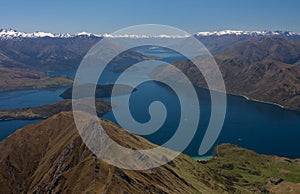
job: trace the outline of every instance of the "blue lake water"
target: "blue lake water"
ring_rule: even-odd
[[[56,102],[61,100],[63,99],[59,96],[67,87],[60,87],[58,88],[36,89],[21,90],[4,92],[0,92],[0,110],[10,109],[17,108],[22,108],[41,105]]]
[[[59,96],[67,87],[61,87],[59,88],[37,89],[27,90],[23,90],[4,92],[0,92],[0,109],[2,110],[18,108],[22,108],[36,106],[56,102],[63,99]],[[4,139],[11,134],[16,130],[26,125],[40,121],[39,118],[35,120],[20,120],[4,121],[0,121],[0,141]]]
[[[228,95],[228,103],[225,121],[220,135],[217,140],[216,145],[223,143],[233,143],[256,151],[260,153],[298,158],[300,157],[300,143],[299,139],[300,135],[300,112],[286,110],[276,106],[247,100],[242,97],[232,95]],[[153,134],[143,137],[159,145],[161,145],[171,138],[178,124],[180,109],[178,105],[178,100],[174,94],[169,90],[154,82],[150,82],[138,87],[136,92],[131,95],[131,102],[130,106],[133,117],[138,121],[142,122],[146,122],[150,119],[148,113],[148,106],[150,102],[160,99],[168,109],[168,115],[165,123],[159,131]],[[198,156],[198,150],[209,121],[210,115],[210,99],[209,92],[204,89],[198,89],[198,93],[200,100],[201,113],[199,125],[196,135],[184,152],[189,155],[194,156]],[[113,114],[110,112],[103,115],[103,117],[116,122]],[[214,147],[207,154],[212,154]]]
[[[256,151],[260,153],[277,155],[295,158],[300,158],[300,112],[286,110],[276,106],[247,100],[241,96],[228,95],[228,103],[226,116],[223,128],[219,137],[215,145],[223,143],[233,143]],[[147,122],[150,118],[148,112],[148,107],[150,103],[156,100],[162,101],[165,105],[168,111],[168,116],[163,126],[156,132],[150,135],[143,136],[147,139],[159,145],[167,141],[174,133],[180,117],[180,108],[177,97],[172,91],[166,87],[153,81],[149,81],[138,86],[137,91],[131,94],[130,99],[130,106],[132,115],[138,122]],[[31,106],[36,106],[61,100],[59,94],[63,92],[65,88],[58,89],[26,90],[0,93],[0,109],[17,108]],[[210,96],[208,90],[198,88],[197,91],[199,96],[201,116],[199,120],[199,126],[195,136],[184,152],[189,155],[196,156],[210,117]],[[27,124],[39,121],[40,120],[34,120],[30,121],[0,121],[0,141],[17,129]],[[142,70],[131,72],[132,78],[125,83],[129,85],[147,75],[154,67],[148,67]],[[66,75],[74,78],[75,70],[66,72],[52,72],[51,75]],[[108,112],[102,117],[116,122],[112,112]],[[112,73],[103,78],[107,83],[113,74]],[[207,154],[212,154],[213,147]]]

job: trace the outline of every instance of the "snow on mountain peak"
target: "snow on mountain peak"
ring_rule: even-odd
[[[200,32],[196,33],[196,36],[215,36],[232,35],[237,35],[235,36],[244,35],[263,36],[277,36],[275,35],[291,36],[300,35],[300,33],[297,33],[289,31],[253,31],[232,30],[231,30],[220,30],[222,31],[204,32]]]
[[[142,35],[128,34],[94,34],[87,32],[82,32],[75,34],[69,34],[65,33],[61,34],[56,34],[48,32],[36,32],[30,33],[22,32],[11,29],[0,29],[0,39],[24,38],[41,38],[45,37],[54,38],[68,38],[80,36],[96,37],[115,38],[185,38],[188,36],[180,35],[170,35],[164,34],[153,36]],[[199,36],[217,36],[232,35],[239,36],[243,35],[258,36],[299,36],[300,34],[300,33],[297,33],[289,31],[253,31],[231,30],[221,30],[223,31],[203,32],[199,32],[194,35]]]
[[[89,36],[90,37],[91,36],[102,37],[102,35],[94,34],[87,32],[82,32],[72,35],[75,36]]]
[[[36,32],[30,33],[22,32],[11,29],[0,29],[0,38],[4,39],[19,38],[40,38],[44,37],[57,38],[67,38],[72,36],[69,34],[55,34],[48,32]]]

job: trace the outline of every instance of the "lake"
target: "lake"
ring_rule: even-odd
[[[18,108],[22,108],[41,105],[60,101],[62,98],[58,96],[68,87],[62,87],[58,88],[38,89],[21,90],[4,92],[0,92],[0,109],[2,110]],[[11,134],[17,129],[21,128],[26,125],[38,122],[40,119],[34,120],[18,120],[4,121],[0,121],[0,141],[4,139]]]
[[[229,94],[227,99],[228,103],[225,122],[220,135],[215,144],[228,143],[236,144],[249,149],[265,154],[284,156],[292,158],[300,158],[300,143],[299,139],[300,135],[300,112],[286,110],[276,106],[247,100],[242,97]],[[150,119],[147,111],[150,103],[156,100],[162,101],[168,110],[167,118],[160,130],[150,135],[143,136],[152,142],[160,145],[167,141],[174,133],[180,117],[180,108],[178,99],[172,90],[165,86],[154,81],[149,81],[138,86],[136,91],[130,95],[130,106],[132,115],[138,122],[146,122]],[[65,88],[29,90],[25,90],[0,93],[0,109],[16,108],[41,105],[62,100],[58,95],[66,89]],[[198,150],[210,117],[210,98],[209,91],[205,89],[197,88],[201,110],[200,108],[201,115],[196,135],[184,152],[191,156],[197,156]],[[0,139],[2,140],[15,131],[16,129],[31,123],[37,122],[40,120],[22,121],[0,121]],[[148,75],[154,67],[146,67],[130,73],[133,78],[124,83],[129,85]],[[49,75],[66,75],[70,77],[74,77],[75,70],[65,72],[50,72]],[[102,116],[116,123],[113,113],[108,112]],[[107,76],[103,78],[107,84],[113,73],[111,71]],[[211,156],[213,148],[206,154]],[[111,100],[107,97],[106,100]]]
[[[300,135],[300,112],[286,110],[273,105],[250,101],[240,96],[228,95],[228,99],[227,111],[224,124],[220,135],[217,140],[216,145],[223,143],[229,143],[236,144],[241,146],[264,154],[284,156],[294,158],[300,158],[300,143],[299,139]],[[149,82],[138,87],[136,92],[131,95],[131,102],[130,106],[133,117],[140,122],[145,122],[150,119],[147,110],[149,103],[160,98],[168,110],[168,115],[166,121],[159,131],[155,133],[144,137],[154,143],[160,145],[166,142],[174,133],[173,129],[177,127],[180,116],[180,109],[178,105],[178,100],[174,94],[169,90],[154,82]],[[200,100],[201,114],[196,135],[184,152],[189,155],[196,156],[210,117],[210,99],[209,92],[204,89],[197,89]],[[116,122],[112,112],[108,112],[102,117]],[[212,154],[214,147],[207,154]]]

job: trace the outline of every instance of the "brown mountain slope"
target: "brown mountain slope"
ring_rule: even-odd
[[[99,42],[102,38],[93,36],[76,36],[78,37],[66,38],[51,38],[47,37],[41,38],[31,38],[9,39],[0,39],[0,63],[3,67],[12,68],[27,69],[31,71],[40,71],[44,72],[49,71],[59,71],[77,68],[83,58],[92,46]],[[114,58],[113,63],[120,62],[118,63],[137,62],[142,61],[146,56],[130,49],[129,51],[125,52]],[[110,49],[114,49],[116,47],[120,46],[112,43]]]
[[[24,70],[12,68],[7,68],[1,67],[1,63],[0,66],[0,91],[5,91],[19,89],[41,88],[50,87],[54,87],[71,85],[74,82],[70,79],[65,77],[47,77],[44,73],[38,72],[35,71],[31,72]]]
[[[50,38],[46,37],[44,38],[32,38],[10,39],[4,39],[0,40],[0,63],[9,68],[20,68],[22,69],[27,68],[31,70],[47,71],[52,70],[62,70],[77,67],[85,53],[97,42],[101,39],[94,37],[76,37],[67,39],[65,38]]]
[[[249,41],[233,46],[233,48],[226,51],[215,56],[214,57],[222,73],[227,92],[246,96],[252,99],[276,103],[293,110],[300,110],[300,68],[299,64],[300,56],[300,42],[297,40],[289,40],[281,38],[265,38],[261,40]],[[203,78],[197,69],[189,62],[176,61],[173,64],[187,74],[194,85],[201,87],[206,87],[206,84]],[[160,66],[150,74],[154,77],[165,77],[172,80],[174,73],[167,68]]]
[[[300,67],[295,64],[300,60],[300,42],[295,40],[294,41],[280,38],[268,38],[262,40],[239,45],[236,47],[215,57],[216,60],[220,67],[224,77],[227,89],[232,93],[242,94],[254,99],[276,103],[290,109],[300,110]]]
[[[216,148],[215,153],[216,158],[208,161],[198,162],[181,153],[175,160],[163,166],[148,171],[134,171],[117,168],[95,157],[83,143],[76,129],[71,112],[63,112],[36,124],[29,125],[19,130],[0,143],[1,154],[0,159],[0,190],[2,194],[11,193],[137,193],[252,193],[299,193],[300,175],[300,163],[298,159],[290,159],[263,155],[229,144],[224,144]],[[155,145],[140,137],[131,134],[107,120],[100,120],[109,136],[122,146],[135,149],[147,149]]]
[[[242,60],[244,63],[244,65],[250,64],[254,62],[265,60],[272,60],[280,62],[289,64],[293,64],[300,60],[300,40],[290,40],[283,38],[272,38],[268,37],[270,38],[265,38],[257,40],[252,41],[248,41],[241,43],[233,45],[223,52],[215,56],[221,57],[224,59],[231,59],[233,58]]]
[[[205,168],[187,156],[181,155],[174,161],[167,165],[152,170],[144,171],[133,171],[120,169],[98,159],[90,152],[82,141],[75,127],[71,112],[63,112],[37,124],[27,126],[19,130],[0,143],[1,154],[0,159],[0,183],[1,193],[108,193],[212,193],[229,192],[234,190],[231,186],[225,187],[225,178],[219,178],[215,179],[213,174],[210,173],[209,169]],[[154,145],[144,139],[131,134],[120,128],[108,121],[102,120],[104,127],[110,136],[121,145],[137,149],[153,147]]]

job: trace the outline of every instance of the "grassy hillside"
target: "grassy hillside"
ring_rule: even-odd
[[[259,193],[300,193],[300,159],[291,159],[274,156],[262,155],[235,145],[228,144],[224,144],[217,147],[214,154],[216,158],[208,162],[207,165],[211,168],[212,172],[219,176],[227,177],[232,185],[243,193],[248,193],[252,192]]]
[[[175,160],[155,169],[144,171],[136,171],[120,169],[109,164],[93,155],[82,141],[76,129],[71,112],[62,112],[39,123],[30,125],[18,130],[0,143],[1,154],[0,159],[0,183],[1,193],[130,193],[299,193],[300,175],[300,160],[294,160],[272,156],[261,155],[251,151],[229,144],[224,144],[216,148],[214,159],[207,161],[197,161],[183,154],[179,155]],[[125,147],[132,149],[149,149],[155,145],[138,136],[134,135],[106,120],[101,120],[104,129],[113,140]]]

